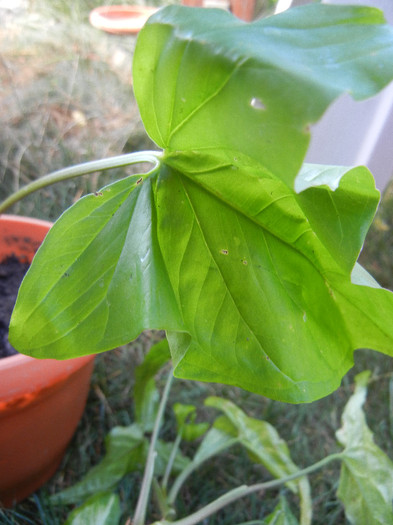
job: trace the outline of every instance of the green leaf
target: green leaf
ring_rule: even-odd
[[[338,496],[344,504],[346,516],[349,522],[355,525],[367,525],[371,523],[378,525],[391,525],[393,521],[393,511],[392,507],[393,493],[393,463],[387,455],[375,444],[371,430],[367,426],[364,412],[362,408],[366,398],[369,371],[357,375],[355,391],[345,407],[342,419],[342,428],[337,431],[337,437],[343,448],[345,446],[338,491]]]
[[[267,422],[255,419],[248,416],[238,407],[233,402],[216,397],[208,397],[204,403],[208,406],[214,407],[224,412],[233,428],[228,431],[237,438],[238,442],[246,448],[251,459],[256,462],[260,463],[275,477],[279,479],[298,471],[299,469],[291,459],[288,447],[284,440],[281,438],[275,428]],[[311,523],[312,513],[312,503],[310,485],[307,477],[303,476],[294,481],[287,482],[286,485],[295,493],[299,494],[301,511],[305,523]]]
[[[278,434],[274,427],[267,422],[255,419],[248,416],[238,407],[233,403],[227,400],[216,397],[210,397],[205,400],[206,405],[223,411],[233,427],[237,439],[247,450],[252,460],[262,464],[275,478],[281,478],[299,471],[298,467],[294,464],[290,456],[289,450],[284,440]],[[298,481],[292,481],[287,484],[293,492],[298,492]]]
[[[374,180],[366,168],[362,167],[351,169],[340,167],[305,164],[298,176],[308,180],[311,185],[309,189],[298,194],[296,199],[308,221],[314,233],[323,244],[333,259],[347,272],[351,272],[362,248],[366,234],[370,226],[379,202],[380,194],[376,189]],[[323,186],[314,187],[315,177]],[[322,215],[325,220],[320,220]]]
[[[229,419],[224,416],[219,416],[214,422],[212,426],[204,437],[193,458],[193,463],[197,464],[198,466],[215,455],[216,455],[231,447],[239,441],[234,428]]]
[[[159,393],[156,387],[155,381],[155,377],[158,372],[170,359],[170,353],[168,343],[166,338],[152,346],[141,364],[135,369],[134,400],[136,422],[140,424],[145,432],[152,431],[157,413],[159,404]]]
[[[393,78],[393,32],[376,9],[357,7],[309,5],[247,25],[223,11],[168,6],[153,16],[139,35],[133,68],[136,95],[147,131],[164,150],[160,167],[146,177],[131,176],[81,200],[61,217],[49,233],[23,283],[10,326],[10,341],[19,351],[38,357],[64,358],[104,351],[132,340],[144,329],[166,329],[176,375],[188,379],[227,383],[283,401],[302,402],[318,399],[334,390],[353,363],[353,350],[364,346],[392,355],[393,324],[386,321],[393,316],[393,295],[386,290],[366,285],[355,264],[380,197],[367,169],[304,167],[295,182],[309,142],[308,124],[317,120],[335,97],[349,91],[356,99],[373,95]]]
[[[393,314],[393,297],[385,290],[370,290],[352,285],[350,278],[350,266],[354,264],[377,203],[378,196],[369,173],[361,167],[348,173],[348,185],[335,192],[325,188],[312,188],[298,196],[281,183],[263,178],[263,173],[243,168],[236,171],[224,169],[198,174],[198,184],[174,171],[157,184],[157,201],[160,208],[158,235],[170,277],[190,333],[168,333],[176,375],[190,379],[217,381],[232,384],[275,398],[288,401],[308,400],[337,387],[340,379],[351,366],[353,349],[364,346],[391,353],[393,331],[384,321]],[[179,204],[166,211],[163,204],[178,194]],[[383,303],[383,315],[374,307]],[[318,218],[314,200],[321,205]],[[369,295],[375,292],[381,293],[379,300]],[[357,187],[357,179],[367,183]],[[338,215],[337,210],[343,210],[343,219]],[[370,306],[376,314],[369,317]],[[327,211],[322,222],[321,211]],[[342,256],[335,257],[341,247]],[[310,213],[310,220],[302,209]]]
[[[96,493],[113,489],[126,474],[136,471],[143,472],[148,453],[149,443],[147,439],[143,437],[142,427],[136,424],[125,427],[115,427],[110,431],[105,440],[106,448],[106,454],[100,463],[90,469],[80,482],[52,496],[50,501],[55,504],[68,504],[81,501]],[[157,455],[155,463],[155,475],[163,475],[174,443],[158,440],[156,446]],[[178,450],[175,458],[173,468],[174,472],[179,472],[186,468],[191,461]]]
[[[74,503],[85,499],[99,492],[110,490],[129,472],[136,470],[143,470],[145,456],[145,452],[147,445],[143,437],[142,429],[137,425],[134,424],[127,427],[115,427],[110,431],[105,440],[106,450],[106,454],[99,464],[90,469],[90,470],[83,479],[71,487],[50,497],[53,504],[65,504]]]
[[[72,511],[64,525],[84,525],[88,524],[101,525],[116,525],[120,522],[121,514],[120,500],[118,495],[103,492],[95,495],[90,498],[81,506]]]
[[[156,476],[160,476],[164,475],[166,467],[172,451],[174,443],[172,442],[165,442],[161,440],[157,440],[156,447],[157,456],[156,458],[154,471]],[[172,468],[173,473],[178,473],[184,470],[190,464],[191,460],[187,457],[182,454],[180,450],[177,450],[174,462]]]
[[[232,424],[226,416],[217,417],[212,426],[205,434],[192,460],[184,470],[177,477],[169,493],[168,498],[169,503],[174,504],[178,493],[180,489],[189,476],[205,462],[209,459],[234,445],[239,442],[235,429]]]
[[[246,24],[223,10],[193,10],[171,5],[151,17],[139,35],[133,65],[135,94],[147,132],[160,147],[177,155],[180,151],[205,152],[235,164],[238,152],[260,163],[291,186],[304,158],[309,141],[309,124],[317,121],[331,102],[341,94],[348,92],[357,100],[374,95],[392,79],[393,29],[384,24],[383,12],[371,8],[346,6],[308,5]],[[190,157],[190,163],[195,168],[195,161]]]
[[[192,441],[197,439],[201,437],[207,431],[209,427],[209,423],[195,423],[196,413],[196,408],[194,405],[175,403],[173,407],[176,419],[178,429],[178,433],[181,433],[181,437],[186,441]]]
[[[138,183],[141,177],[132,176],[110,185],[95,194],[84,197],[62,215],[50,231],[36,255],[35,262],[30,269],[30,275],[21,287],[21,297],[14,313],[10,337],[21,350],[40,358],[51,356],[58,359],[63,359],[108,350],[134,339],[145,329],[179,329],[181,325],[176,304],[162,259],[156,236],[156,222],[151,178]]]

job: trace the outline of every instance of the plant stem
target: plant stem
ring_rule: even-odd
[[[307,476],[299,479],[298,484],[299,495],[300,503],[300,514],[299,525],[311,525],[312,521],[312,502],[310,486],[309,481]]]
[[[140,492],[133,520],[133,525],[145,525],[146,512],[154,473],[154,465],[157,454],[155,449],[164,412],[168,399],[171,386],[174,378],[172,368],[168,375],[155,421],[150,443],[145,469]]]
[[[11,195],[0,204],[0,214],[5,212],[11,206],[32,193],[55,183],[99,171],[103,171],[115,168],[124,167],[134,164],[145,162],[152,163],[154,166],[151,171],[159,167],[161,152],[156,151],[144,151],[112,157],[108,158],[84,163],[58,170],[35,180],[20,189]]]
[[[217,512],[221,509],[243,497],[253,493],[277,487],[290,481],[307,475],[323,467],[332,461],[342,459],[345,453],[338,453],[329,455],[318,462],[297,472],[285,477],[267,482],[260,483],[249,486],[243,485],[230,491],[198,511],[184,518],[172,522],[164,521],[157,522],[156,525],[195,525]]]
[[[179,430],[174,443],[166,468],[163,479],[161,484],[163,489],[166,491],[168,482],[176,456],[177,452],[178,452],[182,437],[182,432],[183,431]]]

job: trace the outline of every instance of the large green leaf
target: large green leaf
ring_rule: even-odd
[[[195,169],[195,153],[207,153],[219,160],[237,166],[238,152],[259,162],[272,173],[292,185],[303,160],[309,141],[308,125],[318,120],[330,103],[342,93],[349,92],[356,100],[372,96],[392,79],[393,29],[383,23],[383,14],[376,9],[354,7],[310,5],[247,24],[222,10],[186,9],[173,5],[151,17],[139,35],[133,67],[135,93],[146,130],[158,145],[177,157],[179,151],[192,153],[188,160]]]
[[[223,11],[168,6],[152,18],[139,35],[134,64],[135,91],[147,131],[164,150],[160,167],[146,176],[129,177],[81,200],[61,217],[48,235],[22,285],[10,329],[10,340],[18,350],[34,356],[63,358],[103,351],[132,340],[144,329],[166,329],[176,375],[192,379],[228,383],[287,402],[311,401],[333,391],[352,364],[354,349],[366,346],[392,355],[393,327],[393,295],[368,281],[355,264],[380,197],[367,168],[304,166],[295,180],[308,146],[308,124],[317,120],[335,97],[348,90],[356,99],[369,96],[381,89],[393,76],[393,31],[383,23],[381,12],[367,8],[312,5],[247,25]]]
[[[345,446],[338,491],[339,498],[343,501],[347,518],[354,525],[368,525],[372,523],[376,525],[391,525],[393,521],[393,511],[392,507],[393,495],[393,463],[387,455],[375,444],[372,433],[367,425],[364,412],[362,408],[366,398],[369,373],[364,372],[356,377],[356,388],[345,408],[342,419],[343,425],[337,433],[337,437],[340,443]]]
[[[139,176],[133,176],[108,186],[95,194],[84,197],[62,215],[52,229],[37,254],[29,277],[23,282],[18,306],[14,313],[10,336],[20,350],[41,357],[51,356],[60,359],[107,350],[135,339],[144,329],[181,329],[176,302],[168,280],[167,273],[156,238],[156,213],[153,200],[152,185],[154,180],[148,179],[141,183]]]

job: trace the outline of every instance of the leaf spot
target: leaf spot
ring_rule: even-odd
[[[266,108],[261,99],[256,97],[253,97],[250,102],[250,106],[253,108],[257,110],[265,110]]]
[[[248,265],[248,261],[246,259],[242,259],[242,261],[241,261],[243,265]]]
[[[101,196],[104,194],[101,192],[95,192],[94,194],[96,197]]]
[[[228,255],[228,250],[227,249],[223,249],[219,252],[224,255]]]
[[[141,184],[143,181],[143,177],[140,177],[136,182],[137,185]]]

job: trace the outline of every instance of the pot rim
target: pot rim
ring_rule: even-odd
[[[107,6],[101,6],[94,9],[90,12],[89,19],[91,25],[96,28],[110,33],[121,34],[127,34],[138,33],[144,25],[148,17],[155,13],[159,8],[151,6],[131,5],[132,6],[122,5],[109,5]]]
[[[30,224],[51,228],[54,223],[47,220],[39,219],[27,216],[8,214],[0,214],[0,221],[4,222],[13,223],[23,223],[27,222]]]

